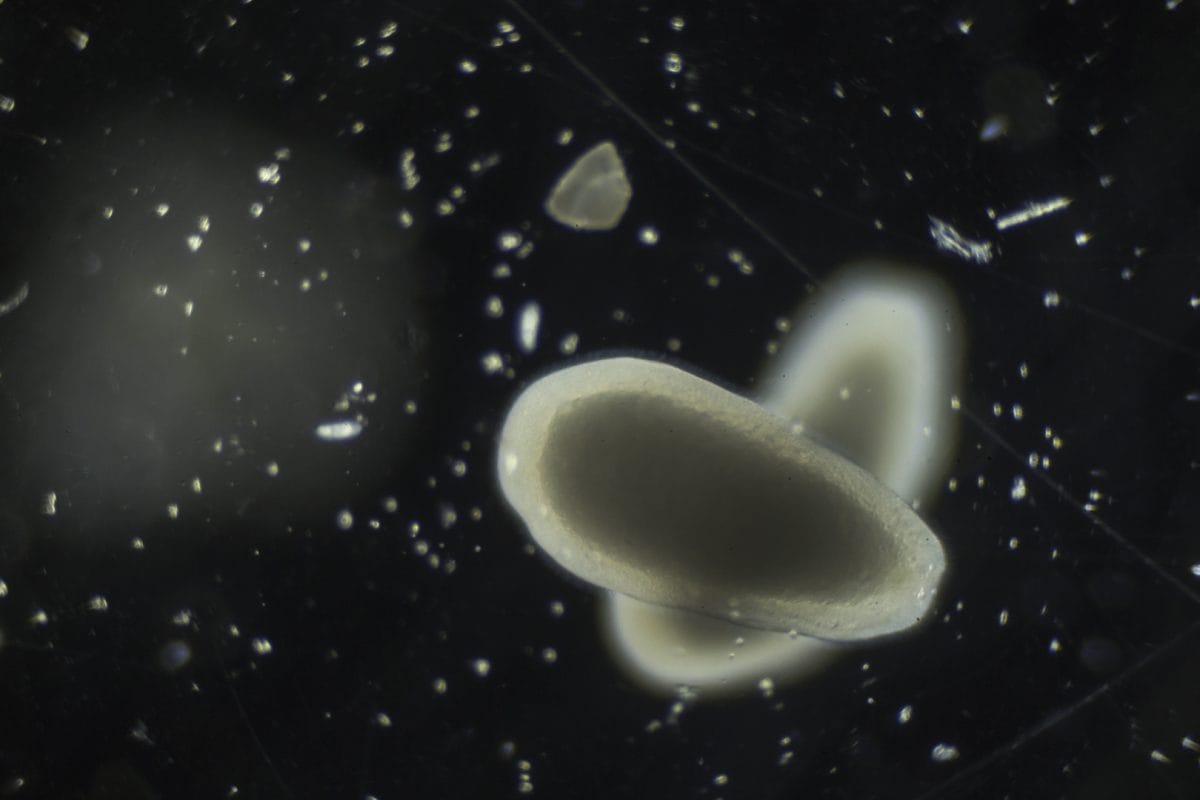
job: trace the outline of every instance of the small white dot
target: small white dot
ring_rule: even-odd
[[[945,743],[938,743],[931,749],[931,758],[936,762],[941,763],[945,763],[956,760],[959,756],[958,748],[953,745]]]

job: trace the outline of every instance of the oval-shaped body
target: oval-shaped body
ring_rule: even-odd
[[[919,621],[928,608],[945,564],[940,542],[909,506],[871,475],[840,456],[795,433],[788,422],[737,394],[670,365],[634,358],[614,358],[568,367],[534,382],[515,401],[501,433],[498,469],[501,488],[536,540],[557,563],[587,581],[648,602],[695,611],[752,626],[842,640],[861,639],[899,631]]]

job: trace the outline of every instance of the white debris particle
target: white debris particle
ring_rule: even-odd
[[[1061,651],[1062,647],[1061,642],[1056,638],[1052,638],[1049,643],[1048,649],[1050,653],[1057,653]]]
[[[727,775],[723,774],[718,774],[713,777],[712,781],[715,786],[724,786],[728,784],[729,780]]]
[[[497,248],[503,252],[510,252],[516,250],[523,243],[523,235],[518,231],[509,229],[502,231],[498,235],[496,240]]]
[[[1043,305],[1047,308],[1052,308],[1060,306],[1061,298],[1059,294],[1056,290],[1046,290],[1043,295]]]
[[[552,647],[547,647],[542,650],[541,654],[542,660],[548,664],[552,664],[556,662],[558,657],[557,651]]]
[[[485,677],[489,674],[491,667],[490,662],[484,658],[477,658],[472,663],[472,669],[479,677]]]
[[[1084,231],[1077,231],[1074,235],[1074,241],[1076,245],[1080,247],[1085,246],[1092,240],[1094,234]]]
[[[907,724],[912,719],[913,711],[913,707],[910,705],[905,705],[897,712],[897,719],[900,724]]]
[[[939,248],[966,260],[981,264],[989,263],[993,257],[993,246],[991,242],[973,240],[964,236],[948,223],[933,216],[929,216],[930,223],[929,234]]]
[[[1027,486],[1023,476],[1016,476],[1013,480],[1010,491],[1011,498],[1015,501],[1021,501],[1027,496]]]
[[[382,728],[388,728],[392,726],[393,722],[389,714],[381,711],[376,713],[374,720],[375,724]]]
[[[1192,565],[1190,569],[1192,575],[1196,577],[1200,577],[1200,562],[1199,562]]]
[[[570,355],[575,353],[579,344],[579,336],[575,333],[567,333],[561,340],[559,346],[560,352],[565,355]]]
[[[954,745],[945,743],[938,743],[931,749],[931,759],[938,763],[946,763],[956,760],[960,755],[958,749]]]
[[[270,641],[264,637],[256,637],[251,640],[251,648],[256,655],[268,655],[273,651],[273,647]]]
[[[1024,413],[1023,408],[1021,404],[1013,404],[1011,407],[1011,414],[1013,419],[1017,421],[1023,419]]]
[[[173,614],[171,620],[174,625],[178,627],[185,627],[191,624],[193,619],[193,616],[191,611],[187,609],[180,609]]]
[[[1159,763],[1168,764],[1172,763],[1172,761],[1167,755],[1156,749],[1149,752],[1149,757],[1154,761]]]
[[[740,249],[730,249],[727,253],[727,258],[731,264],[737,268],[743,275],[752,275],[754,271],[754,265],[744,254]]]
[[[106,612],[109,608],[109,604],[106,598],[101,595],[95,595],[89,599],[87,605],[88,610],[96,612]]]
[[[1006,609],[1002,609],[998,616],[998,622],[999,626],[1006,626],[1009,620],[1009,613]]]
[[[1020,208],[998,215],[995,220],[997,230],[1002,231],[1012,227],[1019,226],[1069,207],[1073,201],[1070,197],[1058,196],[1038,201],[1031,201]]]
[[[15,108],[15,101],[12,97],[0,94],[0,112],[11,113]]]
[[[775,685],[773,680],[769,677],[764,677],[758,681],[758,687],[759,691],[764,698],[770,698],[774,695]]]
[[[42,515],[51,516],[56,515],[56,509],[57,495],[55,491],[49,491],[44,495],[41,510]]]
[[[671,74],[678,74],[682,72],[684,63],[682,58],[678,53],[672,52],[667,52],[663,58],[663,67],[665,71]]]
[[[401,153],[399,163],[403,188],[410,191],[416,188],[420,181],[420,177],[415,164],[415,151],[411,148],[406,148]]]
[[[459,72],[463,74],[474,74],[478,68],[476,63],[470,59],[464,58],[459,61],[457,67]]]
[[[264,207],[262,203],[257,201],[251,203],[249,207],[249,215],[255,219],[260,218],[264,211]]]
[[[195,252],[199,250],[203,243],[204,239],[200,234],[193,233],[186,237],[186,245],[191,252]]]
[[[447,681],[443,678],[438,678],[434,679],[432,686],[435,693],[440,695],[444,695],[448,689]]]
[[[178,504],[174,503],[167,504],[167,512],[168,518],[173,519],[178,519],[180,511]]]
[[[49,622],[49,618],[47,613],[43,609],[38,609],[30,616],[28,621],[30,626],[46,626]]]
[[[192,479],[190,486],[193,493],[198,494],[198,495],[202,493],[202,483],[200,478],[197,476]]]
[[[489,317],[495,319],[500,318],[504,313],[504,307],[502,299],[498,296],[493,295],[486,298],[484,306],[485,314]]]
[[[4,580],[0,580],[0,597],[4,597],[8,595],[9,591],[8,585]]]
[[[640,228],[638,232],[639,241],[643,244],[648,246],[652,246],[658,243],[660,238],[659,231],[653,226],[647,225]]]
[[[336,523],[338,528],[343,531],[349,531],[353,525],[354,521],[352,512],[347,509],[343,509],[336,515]]]
[[[517,339],[520,349],[526,353],[531,353],[536,349],[541,319],[541,309],[539,303],[531,301],[524,304],[519,312],[517,320]]]
[[[273,186],[278,184],[281,180],[280,167],[275,161],[267,164],[259,166],[257,170],[257,178],[260,183]]]
[[[334,420],[321,423],[317,426],[315,433],[318,438],[325,441],[343,441],[353,439],[360,435],[364,429],[361,421],[350,419],[344,420]]]
[[[565,606],[561,601],[555,600],[550,603],[549,608],[551,615],[556,618],[561,618],[565,612]]]
[[[451,464],[451,473],[456,477],[462,477],[467,474],[467,463],[460,459],[456,459]]]
[[[490,351],[482,356],[480,360],[482,368],[486,374],[496,374],[502,371],[504,366],[502,357],[497,351]]]
[[[278,463],[273,460],[266,465],[265,470],[266,474],[270,477],[278,477],[280,470]]]
[[[1181,746],[1184,748],[1196,753],[1200,753],[1200,743],[1188,736],[1184,736],[1181,741]]]

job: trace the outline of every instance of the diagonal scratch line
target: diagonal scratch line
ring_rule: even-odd
[[[1171,351],[1178,352],[1200,361],[1200,350],[1187,346],[1154,331],[1109,313],[1095,306],[1085,303],[1063,294],[1060,301],[1062,307],[1075,309],[1087,316],[1091,316]],[[1041,295],[1042,291],[1033,284],[1021,278],[1009,274],[999,269],[985,265],[979,265],[975,268],[996,279]]]
[[[1176,576],[1130,541],[1115,528],[1093,513],[1089,511],[1060,484],[1043,471],[1033,470],[1029,473],[1052,490],[1064,501],[1072,506],[1120,547],[1194,603],[1200,606],[1200,595]],[[1023,461],[1021,454],[978,416],[963,406],[959,411],[990,439],[1018,461]]]
[[[815,275],[777,239],[746,212],[730,197],[673,147],[639,114],[616,94],[593,72],[573,54],[546,28],[542,25],[516,0],[505,0],[509,6],[563,58],[567,61],[612,103],[640,128],[678,164],[809,281],[819,283]]]
[[[1046,731],[1080,711],[1118,686],[1126,682],[1137,673],[1175,648],[1182,642],[1200,632],[1200,621],[1193,624],[1170,640],[1160,645],[1115,677],[1102,683],[1082,698],[1049,714],[1038,723],[1019,734],[1006,744],[994,749],[959,772],[918,796],[915,800],[929,800],[945,794],[946,790],[958,785],[1003,758],[1010,756]]]
[[[294,796],[268,752],[254,727],[233,683],[232,678],[225,666],[217,646],[215,637],[210,637],[208,642],[215,664],[219,671],[229,695],[233,702],[244,727],[260,756],[269,769],[270,773],[285,797],[291,800]]]

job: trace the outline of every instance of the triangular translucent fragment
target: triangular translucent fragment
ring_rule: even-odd
[[[580,156],[557,181],[545,203],[546,213],[559,223],[580,231],[608,231],[618,225],[627,208],[632,195],[632,188],[614,144],[610,141],[604,141]]]

